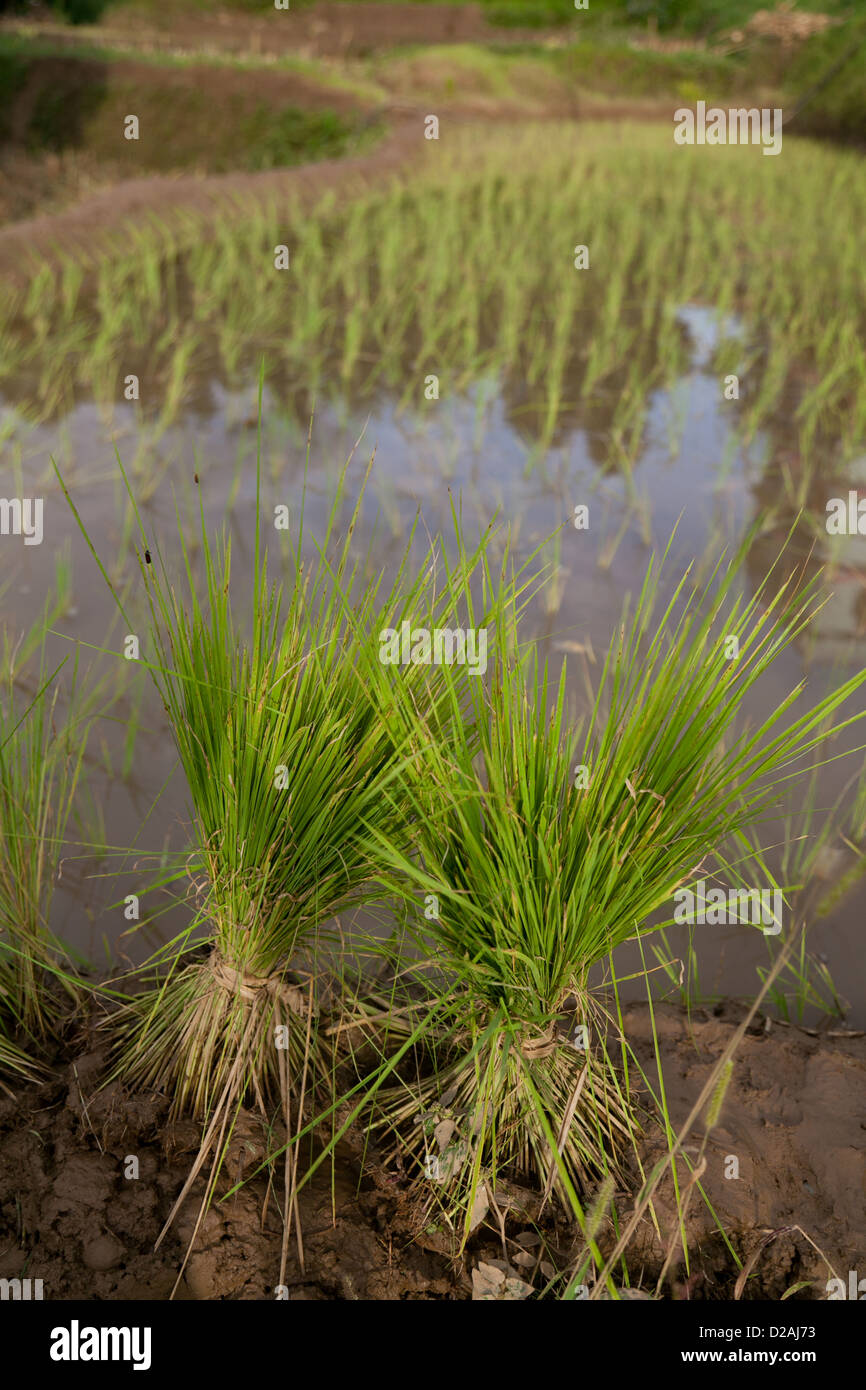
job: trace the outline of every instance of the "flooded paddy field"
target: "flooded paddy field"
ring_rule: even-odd
[[[357,112],[332,132],[333,177],[227,175],[215,199],[155,198],[146,216],[50,246],[50,221],[0,284],[0,533],[5,696],[0,757],[41,710],[40,736],[6,760],[1,803],[7,843],[45,847],[31,885],[34,943],[0,958],[25,1002],[0,1033],[0,1064],[9,1063],[0,1116],[0,1211],[24,1210],[0,1263],[15,1278],[25,1251],[62,1298],[379,1299],[654,1297],[670,1299],[821,1298],[863,1249],[864,1170],[859,1098],[866,1063],[864,671],[866,648],[866,287],[857,232],[866,212],[862,154],[787,133],[780,159],[754,148],[678,148],[665,122],[519,119],[505,113],[430,130],[429,117],[402,111],[399,156],[347,153],[364,178],[341,188],[339,169]],[[480,670],[406,654],[436,614],[448,632],[485,630]],[[387,674],[382,634],[406,614],[402,677]],[[6,853],[0,913],[22,904],[21,863]],[[131,1150],[150,1179],[131,1196],[114,1169]],[[288,776],[288,816],[272,813],[273,763]],[[272,1026],[286,1030],[286,1061],[268,1052]],[[747,1181],[737,1186],[722,1166],[733,1153]],[[52,1002],[36,1008],[36,969]]]

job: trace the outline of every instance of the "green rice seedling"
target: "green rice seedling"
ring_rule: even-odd
[[[751,599],[737,591],[743,550],[697,591],[685,573],[659,611],[659,567],[651,562],[639,598],[612,642],[586,730],[572,731],[566,714],[564,673],[558,684],[538,659],[512,660],[500,635],[491,683],[474,685],[469,720],[455,721],[450,743],[428,731],[408,766],[417,822],[414,858],[371,824],[370,835],[391,864],[387,887],[402,897],[419,963],[399,967],[408,1009],[436,1009],[419,1049],[418,1070],[379,1098],[378,1123],[392,1131],[398,1148],[465,1236],[473,1225],[479,1191],[505,1173],[528,1175],[568,1205],[596,1174],[618,1173],[636,1124],[630,1099],[610,1058],[605,1003],[588,985],[589,970],[624,941],[652,932],[652,917],[715,856],[724,866],[724,846],[778,798],[800,762],[827,734],[826,720],[864,685],[865,670],[798,716],[791,713],[803,686],[778,702],[757,728],[737,727],[739,706],[771,664],[802,632],[817,606],[814,589],[797,596],[791,578],[775,587],[772,572]],[[382,1032],[400,1038],[406,1016],[396,1011]],[[738,642],[738,658],[725,655],[731,638]],[[859,711],[835,726],[840,729],[863,716]]]
[[[803,782],[796,808],[783,818],[775,837],[781,842],[780,874],[799,916],[806,918],[823,915],[823,903],[828,894],[832,894],[840,862],[845,859],[844,848],[846,831],[856,817],[857,787],[863,776],[862,770],[852,778],[855,790],[852,802],[850,781],[829,805],[821,799],[819,767],[815,767]],[[759,854],[758,844],[752,843],[750,853]]]
[[[779,1019],[803,1025],[808,1009],[816,1011],[821,1017],[843,1019],[848,1009],[840,998],[827,964],[807,949],[807,929],[804,924],[798,932],[795,947],[786,960],[783,968],[767,991],[767,997],[771,1000]],[[757,972],[762,984],[766,981],[771,967],[757,966]],[[773,951],[768,942],[768,950],[772,961]]]
[[[666,930],[667,924],[659,924],[655,932],[661,944],[653,943],[652,949],[659,966],[669,981],[672,991],[678,991],[681,1005],[689,1012],[696,1004],[711,1002],[711,996],[703,994],[701,986],[698,957],[696,949],[693,930],[689,929],[689,941],[683,957],[678,957],[669,943]]]
[[[819,764],[800,779],[798,790],[799,814],[784,816],[781,867],[785,915],[794,925],[783,935],[763,935],[770,966],[755,966],[763,991],[782,1021],[803,1023],[807,1008],[829,1017],[843,1017],[845,1011],[825,962],[807,949],[808,922],[821,915],[827,891],[824,863],[830,864],[837,858],[833,843],[837,838],[841,808],[839,804],[824,813],[820,822],[815,801]],[[747,888],[741,865],[748,865],[750,879],[780,888],[767,861],[768,857],[758,841],[755,826],[736,837],[744,849],[740,860],[726,864],[727,881],[737,888]],[[829,725],[820,737],[830,737]]]
[[[50,919],[58,868],[81,774],[87,731],[75,714],[62,712],[58,670],[49,673],[45,662],[45,623],[12,648],[6,646],[0,697],[0,1071],[26,1080],[42,1073],[39,1052],[80,996],[70,953],[52,931]],[[30,698],[16,684],[17,672],[35,646],[40,648],[38,688]],[[73,669],[69,709],[74,711],[76,674]]]

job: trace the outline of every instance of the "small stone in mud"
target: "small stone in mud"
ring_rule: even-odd
[[[111,1235],[101,1235],[87,1242],[83,1246],[82,1256],[84,1264],[89,1268],[96,1271],[106,1271],[118,1266],[125,1254],[125,1248]]]

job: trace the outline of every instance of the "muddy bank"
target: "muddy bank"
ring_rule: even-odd
[[[128,1097],[116,1086],[98,1090],[103,1054],[93,1049],[59,1059],[51,1080],[0,1101],[0,1277],[42,1278],[45,1299],[167,1299],[174,1287],[199,1208],[193,1196],[156,1254],[153,1245],[192,1164],[200,1131],[190,1122],[168,1125],[166,1097]],[[841,1278],[866,1266],[866,1038],[814,1036],[760,1020],[743,1039],[717,1126],[708,1143],[702,1183],[730,1243],[743,1262],[764,1243],[742,1297],[777,1299],[798,1282],[797,1299],[825,1298],[830,1265]],[[568,1269],[575,1249],[573,1228],[560,1216],[531,1217],[532,1198],[509,1204],[504,1236],[495,1220],[477,1232],[464,1259],[452,1261],[444,1233],[420,1211],[403,1175],[381,1163],[374,1149],[362,1168],[362,1135],[342,1143],[333,1169],[324,1164],[300,1197],[305,1267],[292,1240],[286,1279],[289,1298],[339,1300],[466,1299],[496,1290],[497,1269],[510,1271],[520,1298],[543,1289],[553,1274]],[[180,1299],[273,1299],[279,1276],[281,1245],[280,1193],[258,1178],[210,1212],[177,1290]],[[737,1005],[685,1015],[678,1007],[661,1005],[656,1012],[667,1098],[674,1124],[684,1118],[743,1014]],[[690,1275],[676,1254],[657,1293],[662,1298],[731,1299],[739,1269],[704,1203],[695,1197],[688,1212]],[[677,1238],[669,1186],[657,1204],[660,1232],[645,1220],[627,1257],[634,1284],[654,1296],[664,1258]],[[265,1151],[262,1121],[249,1113],[232,1140],[225,1183],[255,1169]],[[626,1030],[652,1085],[656,1079],[648,1008],[636,1005],[626,1013]],[[662,1133],[648,1126],[641,1156],[646,1169],[665,1151]],[[699,1125],[686,1149],[696,1156],[703,1136]],[[626,1216],[634,1194],[620,1193],[619,1208]],[[734,1156],[740,1176],[727,1177]]]
[[[813,1284],[794,1297],[826,1297],[827,1265],[810,1239],[844,1280],[851,1269],[866,1270],[866,1038],[861,1034],[816,1035],[761,1018],[747,1033],[735,1055],[732,1077],[717,1124],[708,1139],[706,1169],[701,1181],[721,1223],[742,1258],[753,1252],[770,1232],[779,1231],[760,1256],[746,1296],[778,1298],[799,1279]],[[724,1005],[717,1014],[699,1010],[689,1020],[679,1007],[665,1006],[655,1012],[662,1053],[665,1090],[674,1127],[681,1125],[744,1012],[738,1005]],[[689,1210],[689,1239],[700,1251],[700,1268],[694,1277],[693,1297],[703,1285],[707,1297],[731,1296],[731,1262],[705,1205],[696,1197]],[[625,1030],[653,1085],[658,1084],[648,1009],[643,1005],[625,1013]],[[648,1134],[645,1149],[648,1167],[666,1151],[661,1134]],[[699,1123],[686,1150],[695,1159],[704,1133]],[[658,1240],[647,1230],[642,1239],[651,1256]]]
[[[167,1099],[155,1095],[131,1098],[115,1087],[95,1091],[103,1056],[94,1051],[68,1063],[55,1081],[0,1103],[0,1277],[42,1279],[44,1299],[161,1300],[171,1297],[198,1215],[202,1184],[197,1188],[157,1252],[153,1248],[193,1162],[201,1130],[190,1121],[167,1125]],[[293,1240],[286,1283],[289,1299],[373,1299],[459,1297],[459,1281],[446,1260],[411,1244],[399,1220],[399,1194],[382,1193],[360,1170],[348,1148],[339,1154],[333,1170],[323,1167],[299,1198],[306,1268],[301,1267]],[[281,1238],[280,1193],[268,1197],[266,1182],[257,1180],[208,1213],[175,1295],[179,1299],[274,1299],[280,1268]],[[227,1182],[253,1170],[264,1154],[264,1130],[259,1117],[244,1114],[232,1140],[226,1167]]]

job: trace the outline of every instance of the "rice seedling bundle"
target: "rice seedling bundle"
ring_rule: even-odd
[[[416,809],[404,790],[403,721],[392,719],[393,678],[381,659],[383,632],[482,624],[506,601],[519,608],[527,581],[509,579],[507,545],[499,574],[491,571],[487,555],[492,529],[467,550],[455,510],[455,559],[432,541],[420,567],[411,568],[415,527],[394,580],[387,585],[371,550],[352,561],[350,549],[362,507],[363,487],[343,536],[337,534],[345,487],[345,472],[314,559],[304,556],[303,504],[291,551],[288,586],[270,581],[257,508],[252,612],[232,595],[230,542],[210,539],[201,507],[201,576],[182,537],[182,583],[175,583],[132,498],[141,533],[141,571],[147,594],[154,659],[147,663],[162,696],[193,809],[187,871],[196,906],[189,927],[156,953],[145,970],[146,987],[107,1020],[115,1041],[115,1074],[132,1086],[161,1088],[172,1097],[172,1112],[199,1116],[205,1127],[201,1150],[177,1207],[211,1151],[210,1197],[241,1105],[248,1100],[270,1119],[278,1112],[289,1137],[322,1088],[334,1100],[330,1071],[336,1060],[319,1024],[321,1013],[342,1008],[338,915],[382,897],[376,880],[382,872],[369,829],[410,851]],[[408,667],[399,692],[416,707],[426,729],[445,739],[471,679],[467,671],[419,664]],[[335,1000],[326,998],[330,974]]]
[[[536,659],[508,660],[501,640],[490,687],[475,686],[468,720],[454,721],[452,741],[419,736],[410,769],[417,814],[416,855],[408,855],[371,825],[371,833],[390,862],[387,886],[403,900],[416,963],[400,961],[394,1007],[381,1033],[384,1052],[406,1036],[406,1016],[429,1020],[420,1032],[416,1073],[403,1069],[400,1084],[380,1094],[377,1122],[392,1132],[431,1195],[466,1235],[475,1223],[481,1191],[494,1191],[502,1173],[535,1180],[541,1191],[573,1204],[597,1174],[621,1175],[624,1152],[635,1133],[635,1108],[610,1051],[611,1021],[588,976],[622,942],[652,932],[678,886],[724,865],[731,844],[738,846],[737,874],[743,875],[745,829],[755,825],[822,739],[863,716],[857,709],[831,728],[827,721],[866,681],[863,671],[798,715],[799,686],[752,729],[738,717],[747,694],[806,625],[815,609],[815,592],[769,578],[749,601],[735,592],[742,553],[698,592],[685,574],[659,610],[659,570],[651,563],[633,614],[628,611],[607,655],[595,702],[584,730],[570,727],[565,704],[565,673],[557,684]],[[727,656],[731,638],[740,644],[736,659]]]

